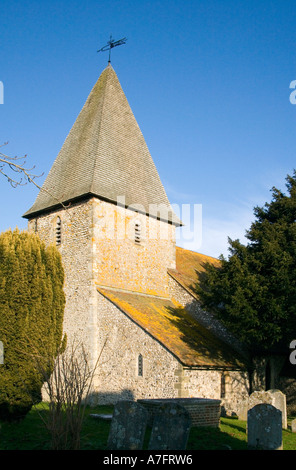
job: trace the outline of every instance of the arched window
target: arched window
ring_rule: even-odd
[[[143,356],[140,354],[139,353],[138,360],[138,376],[143,376]]]
[[[56,245],[61,245],[61,234],[62,236],[61,231],[62,231],[61,228],[61,221],[60,217],[57,217],[56,226]]]

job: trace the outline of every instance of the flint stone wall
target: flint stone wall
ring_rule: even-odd
[[[62,243],[58,246],[62,256],[65,273],[64,289],[66,297],[66,304],[64,318],[64,330],[67,335],[69,345],[73,339],[84,344],[92,368],[104,346],[99,367],[99,371],[94,380],[95,388],[93,395],[95,402],[115,403],[120,399],[197,397],[215,399],[221,399],[221,372],[184,368],[169,351],[134,323],[120,310],[98,293],[98,285],[102,285],[130,289],[142,292],[175,297],[183,305],[192,304],[192,312],[209,325],[210,321],[207,315],[201,312],[191,296],[168,275],[167,268],[175,268],[175,238],[174,227],[167,224],[168,236],[163,240],[143,239],[142,244],[136,245],[131,239],[116,240],[110,232],[115,228],[107,221],[114,220],[120,227],[124,223],[132,228],[135,212],[92,198],[86,201],[71,204],[67,209],[61,208],[28,221],[28,230],[35,231],[46,244],[55,243],[57,221],[60,216]],[[237,396],[244,392],[245,378],[239,378],[239,371],[229,371],[226,395],[223,400],[231,413],[237,400]],[[140,353],[143,357],[144,371],[143,377],[137,376],[137,360]],[[164,223],[151,218],[151,231],[162,230]],[[143,225],[145,216],[139,215]]]
[[[84,203],[73,204],[66,209],[61,209],[44,214],[28,221],[28,230],[36,232],[39,236],[47,245],[56,243],[56,227],[58,216],[61,220],[61,243],[58,248],[62,257],[65,275],[64,290],[66,298],[66,302],[64,316],[64,329],[68,338],[68,344],[75,340],[78,342],[83,342],[89,352],[94,348],[94,341],[92,301],[94,293],[92,284],[91,269],[91,245],[92,223],[92,204],[90,200]]]
[[[97,293],[97,308],[99,313],[97,321],[98,353],[103,347],[98,371],[94,378],[95,391],[93,395],[94,402],[102,404],[115,403],[119,400],[135,400],[141,398],[180,397],[182,393],[182,366],[174,356],[156,340],[148,334],[101,294]],[[141,353],[143,360],[143,376],[138,376],[138,358]]]

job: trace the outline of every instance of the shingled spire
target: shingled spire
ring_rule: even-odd
[[[92,90],[65,141],[38,195],[34,204],[23,216],[28,219],[59,206],[61,202],[66,204],[72,201],[94,196],[113,203],[117,202],[119,197],[124,198],[126,206],[139,203],[148,214],[150,205],[163,205],[169,208],[168,221],[179,225],[179,221],[172,211],[165,191],[140,129],[133,114],[114,70],[110,63],[102,73]]]

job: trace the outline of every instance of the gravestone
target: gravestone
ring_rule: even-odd
[[[151,450],[185,450],[187,445],[191,424],[191,419],[187,409],[176,403],[167,403],[158,407],[158,411],[154,418],[148,449]]]
[[[249,402],[248,398],[246,399],[244,399],[240,404],[238,409],[237,414],[238,419],[245,421],[247,421],[248,412],[249,406]]]
[[[293,419],[291,423],[291,430],[292,432],[296,432],[296,419]]]
[[[148,412],[144,407],[133,401],[120,401],[115,405],[113,413],[107,445],[108,449],[117,450],[140,450],[142,449],[148,417]]]
[[[286,400],[286,396],[279,390],[273,389],[266,391],[255,391],[247,398],[241,403],[238,412],[238,418],[243,420],[247,420],[248,410],[252,408],[257,404],[266,403],[272,405],[278,409],[282,412],[282,427],[287,430],[287,419]]]
[[[270,395],[272,400],[271,403],[275,408],[279,409],[282,413],[282,427],[287,430],[287,418],[286,399],[286,395],[279,390],[275,389],[270,389],[272,390],[267,390]]]
[[[247,429],[248,445],[248,449],[273,450],[282,450],[282,412],[272,405],[264,403],[256,405],[248,411]]]

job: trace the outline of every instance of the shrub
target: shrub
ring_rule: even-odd
[[[32,350],[38,350],[40,355],[46,357],[49,350],[55,356],[63,341],[62,335],[63,317],[65,298],[63,290],[64,274],[60,254],[55,246],[46,246],[36,234],[17,230],[4,232],[0,236],[0,336],[4,349],[4,364],[0,365],[1,370],[0,379],[0,418],[9,420],[21,418],[32,408],[32,400],[36,402],[41,400],[42,377],[31,355]]]
[[[80,445],[81,431],[84,420],[86,406],[89,402],[93,379],[101,354],[98,357],[95,365],[91,366],[88,355],[83,345],[74,342],[53,359],[48,355],[48,359],[53,365],[49,374],[45,362],[40,361],[40,357],[37,353],[35,356],[37,367],[40,371],[44,379],[44,388],[45,400],[49,400],[43,404],[48,405],[48,411],[45,413],[40,413],[41,419],[51,438],[50,446],[52,450],[80,450]]]

